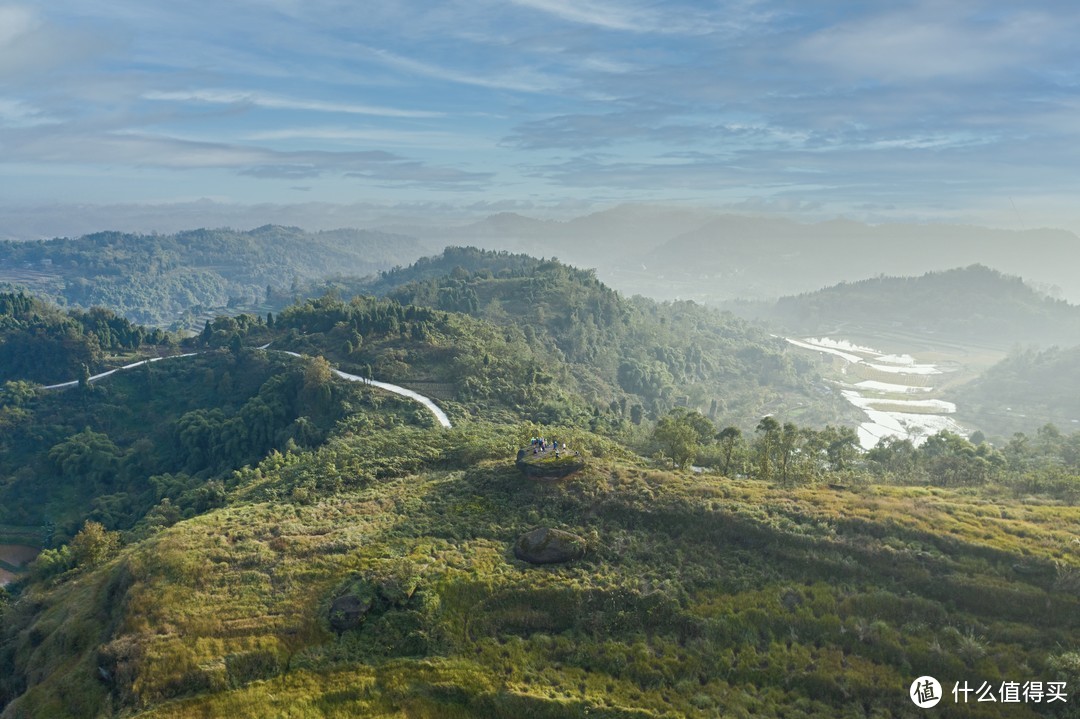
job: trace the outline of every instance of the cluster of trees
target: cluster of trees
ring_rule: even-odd
[[[969,439],[948,431],[938,432],[917,447],[909,440],[888,437],[867,452],[861,451],[856,431],[849,427],[828,425],[821,429],[802,427],[767,416],[760,420],[752,434],[745,434],[738,426],[730,425],[720,428],[700,412],[676,408],[655,423],[650,438],[652,452],[678,467],[697,465],[713,468],[729,476],[751,476],[789,486],[834,477],[839,478],[952,487],[979,486],[993,483],[1012,486],[1017,492],[1050,494],[1070,501],[1080,498],[1080,432],[1064,434],[1053,424],[1044,425],[1032,436],[1019,432],[1000,446],[992,446],[979,431]]]
[[[31,526],[54,522],[59,536],[71,536],[87,517],[110,529],[129,528],[154,507],[168,500],[164,515],[189,516],[221,504],[225,496],[220,481],[236,468],[257,462],[273,450],[301,449],[318,445],[342,417],[362,414],[371,404],[362,385],[334,381],[327,362],[321,358],[306,360],[245,351],[208,353],[188,359],[157,363],[118,374],[81,392],[36,393],[27,382],[6,382],[0,388],[0,523]]]
[[[738,426],[728,425],[719,430],[711,420],[699,412],[676,408],[657,422],[652,434],[652,442],[666,458],[670,459],[674,467],[684,467],[694,462],[717,469],[728,475],[750,474],[762,479],[788,484],[812,480],[828,473],[844,472],[853,467],[859,456],[859,443],[855,429],[828,425],[822,429],[799,427],[790,422],[782,423],[772,416],[766,416],[759,421],[753,436],[747,438]]]
[[[149,346],[164,347],[173,345],[174,339],[160,329],[147,329],[137,325],[107,309],[96,307],[87,311],[63,309],[19,291],[15,293],[0,293],[0,382],[11,380],[28,380],[42,383],[66,381],[75,377],[85,368],[98,369],[105,355],[138,351]]]

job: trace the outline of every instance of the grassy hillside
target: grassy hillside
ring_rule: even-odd
[[[129,711],[147,717],[373,716],[537,717],[912,716],[906,688],[916,675],[929,673],[944,681],[1080,681],[1080,557],[1074,544],[1080,525],[1075,508],[981,492],[882,486],[842,492],[820,486],[785,491],[764,482],[651,470],[619,458],[617,448],[580,436],[591,458],[588,470],[567,483],[526,482],[506,457],[523,429],[473,426],[466,430],[390,429],[387,434],[345,436],[312,453],[273,457],[230,478],[228,506],[156,531],[93,568],[78,569],[29,590],[29,600],[8,608],[4,621],[4,716],[90,717]],[[519,533],[536,526],[558,526],[587,538],[589,554],[578,563],[535,568],[515,559],[509,548]],[[359,626],[338,632],[329,621],[334,600],[349,594],[372,598],[371,609]],[[1045,706],[939,706],[941,716],[1019,717],[1040,715]],[[320,483],[326,476],[341,477],[337,489]]]
[[[265,226],[247,232],[201,229],[170,235],[137,235],[118,233],[100,233],[79,238],[29,242],[0,242],[0,284],[25,287],[62,303],[82,307],[105,306],[136,322],[164,327],[179,321],[189,323],[207,312],[231,307],[256,308],[269,301],[274,308],[294,297],[294,287],[333,275],[365,275],[413,260],[424,253],[424,247],[413,238],[370,231],[346,230],[309,233],[296,228]]]

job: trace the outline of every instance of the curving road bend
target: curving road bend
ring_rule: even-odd
[[[361,382],[414,400],[426,407],[434,415],[441,426],[449,429],[452,425],[446,413],[434,403],[431,399],[416,392],[400,386],[347,373],[334,367],[330,369],[335,375],[348,381]],[[294,357],[302,357],[304,356],[294,352],[282,350],[275,350]],[[257,349],[267,349],[266,345]]]
[[[446,413],[429,398],[409,389],[400,386],[347,373],[334,367],[330,369],[336,376],[349,381],[359,382],[412,399],[422,405],[431,412],[442,427],[451,429],[452,425]],[[168,357],[158,357],[133,363],[89,377],[89,382],[95,382],[118,372],[136,368],[149,363],[169,359],[194,356],[201,353],[187,353]],[[55,390],[72,388],[78,386],[78,380],[45,386],[40,389]],[[277,351],[294,357],[303,358],[301,354],[283,350],[268,350],[269,344],[255,348],[260,350]]]

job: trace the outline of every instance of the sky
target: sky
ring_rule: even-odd
[[[95,0],[0,3],[0,222],[16,223],[21,214],[41,220],[30,233],[76,218],[86,231],[137,219],[146,230],[177,208],[253,214],[253,207],[280,222],[314,209],[343,217],[478,216],[506,210],[539,216],[569,216],[629,202],[667,203],[814,220],[839,216],[866,221],[947,221],[1015,228],[1060,227],[1080,232],[1080,51],[1080,5],[1070,0],[1037,2],[782,0],[478,0],[341,2],[337,0]]]

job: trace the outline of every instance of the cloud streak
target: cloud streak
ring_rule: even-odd
[[[430,165],[381,150],[337,152],[312,150],[283,151],[254,146],[198,141],[172,137],[131,133],[69,134],[23,131],[10,135],[0,162],[42,163],[72,165],[88,165],[107,163],[178,170],[229,169],[243,176],[264,179],[302,179],[334,174],[386,183],[447,188],[458,185],[478,187],[490,180],[490,174]]]
[[[332,102],[284,97],[252,91],[205,89],[189,91],[153,91],[143,94],[144,99],[156,101],[193,102],[212,104],[247,106],[279,110],[298,110],[323,113],[353,114],[399,118],[436,118],[445,116],[444,112],[414,110],[350,103]]]
[[[569,22],[584,24],[611,30],[638,32],[648,31],[655,25],[648,14],[611,4],[605,4],[594,2],[572,2],[565,0],[510,0],[513,4],[548,14]]]

